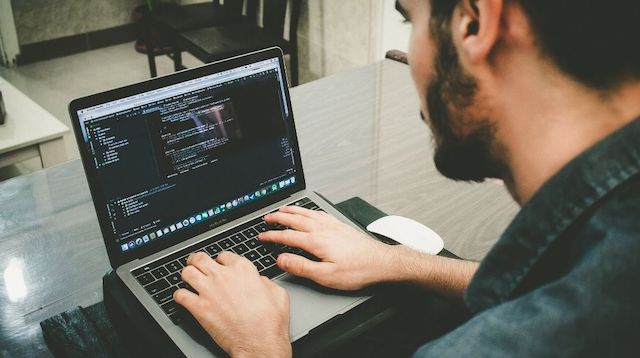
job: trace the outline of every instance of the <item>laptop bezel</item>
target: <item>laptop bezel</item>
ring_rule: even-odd
[[[112,238],[111,227],[107,213],[106,206],[98,204],[106,201],[101,198],[101,192],[98,188],[98,182],[93,165],[92,157],[85,144],[78,114],[79,110],[167,86],[265,60],[273,58],[278,58],[281,73],[283,74],[285,99],[289,114],[290,142],[294,157],[296,176],[296,183],[277,192],[262,200],[228,212],[210,223],[207,229],[194,234],[190,237],[197,236],[265,207],[282,200],[295,193],[306,189],[306,187],[292,108],[282,50],[278,46],[222,60],[191,69],[187,69],[179,72],[84,97],[73,100],[69,105],[69,111],[83,166],[91,194],[98,221],[109,259],[112,268],[116,268],[128,262],[148,256],[188,240],[188,238],[178,241],[174,241],[170,239],[160,240],[151,245],[127,252],[121,252],[118,243]]]

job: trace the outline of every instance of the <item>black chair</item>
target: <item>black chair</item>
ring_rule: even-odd
[[[258,0],[248,0],[246,14],[241,21],[234,22],[180,33],[177,37],[177,45],[182,49],[188,52],[201,61],[207,63],[251,51],[273,46],[279,46],[285,54],[290,55],[291,70],[291,84],[295,87],[298,83],[298,54],[297,33],[300,11],[300,0],[265,0],[262,9],[263,27],[257,26],[258,14]],[[285,39],[285,19],[288,5],[291,6],[289,30],[289,40]]]
[[[155,60],[155,56],[168,54],[173,60],[175,71],[183,68],[180,48],[176,44],[176,37],[180,32],[230,23],[242,20],[242,15],[244,0],[225,0],[223,5],[220,0],[213,0],[209,2],[186,5],[180,5],[168,3],[157,3],[149,10],[145,12],[144,17],[145,40],[147,47],[147,55],[151,77],[157,76],[157,72]],[[165,38],[166,44],[155,43],[154,38]]]

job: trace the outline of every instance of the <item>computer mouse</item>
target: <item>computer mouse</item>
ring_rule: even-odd
[[[438,254],[444,247],[444,242],[438,234],[426,226],[414,220],[400,216],[391,215],[380,218],[369,224],[366,228],[369,231],[384,236],[404,245],[412,248],[418,251],[434,255]]]

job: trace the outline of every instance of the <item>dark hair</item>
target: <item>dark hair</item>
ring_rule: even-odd
[[[541,50],[551,58],[560,69],[580,82],[593,88],[604,90],[612,89],[627,81],[640,79],[640,0],[504,0],[518,2],[528,17],[536,37],[536,41]],[[449,23],[454,9],[460,0],[432,0],[432,25],[439,26]]]

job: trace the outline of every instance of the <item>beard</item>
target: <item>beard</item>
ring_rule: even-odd
[[[488,178],[504,178],[508,172],[504,162],[498,158],[499,147],[494,139],[496,131],[493,124],[485,117],[479,116],[472,118],[469,114],[472,105],[476,113],[483,113],[482,109],[473,101],[477,98],[478,86],[476,79],[466,72],[460,63],[458,55],[449,35],[446,31],[434,31],[437,44],[435,63],[434,76],[427,90],[427,103],[429,118],[428,122],[434,136],[435,146],[434,160],[436,167],[441,174],[454,180],[481,182]],[[423,120],[425,114],[421,113]]]

